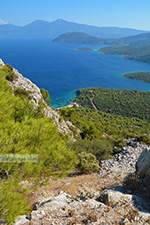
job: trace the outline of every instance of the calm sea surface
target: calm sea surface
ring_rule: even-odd
[[[150,71],[150,64],[142,62],[128,60],[121,57],[122,56],[104,55],[95,51],[104,46],[96,45],[72,44],[58,43],[54,43],[49,39],[0,39],[0,58],[2,58],[5,63],[8,63],[17,69],[24,76],[28,78],[38,86],[38,87],[47,89],[49,91],[52,102],[51,104],[53,108],[64,106],[68,104],[73,97],[75,97],[75,90],[88,87],[102,87],[122,89],[134,89],[146,91],[150,91],[150,84],[129,79],[121,76],[123,74],[129,72],[137,72],[141,71],[146,72]],[[88,47],[95,49],[93,52],[85,51],[76,51],[75,48]]]

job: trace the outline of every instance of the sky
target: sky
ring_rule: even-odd
[[[144,30],[150,30],[150,0],[0,0],[0,24],[4,24],[9,23],[16,25],[23,26],[32,22],[38,19],[45,20],[51,22],[55,20],[60,18],[68,21],[73,22],[84,24],[93,25],[103,27],[103,26],[116,27],[123,27],[139,29]]]

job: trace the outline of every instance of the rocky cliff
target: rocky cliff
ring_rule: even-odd
[[[12,82],[8,81],[14,92],[17,88],[20,88],[30,92],[31,103],[32,101],[33,103],[35,108],[37,108],[39,103],[40,102],[44,102],[43,97],[39,88],[33,83],[28,79],[24,77],[15,69],[14,68],[15,78]],[[65,134],[69,134],[71,137],[74,142],[75,140],[73,133],[69,128],[67,124],[64,120],[60,122],[60,117],[59,113],[54,110],[48,106],[47,106],[44,108],[46,117],[54,119],[53,120],[55,125],[57,125],[59,131],[65,135]],[[0,65],[1,67],[5,66],[5,65],[1,58],[0,61]],[[69,121],[69,126],[73,126],[74,125],[70,122]]]

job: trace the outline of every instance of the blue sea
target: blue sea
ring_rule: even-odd
[[[102,87],[120,89],[134,89],[146,91],[150,91],[150,84],[129,79],[122,77],[122,74],[130,72],[150,72],[150,64],[146,63],[124,59],[122,56],[108,55],[101,54],[97,50],[105,45],[70,44],[62,43],[54,43],[49,39],[0,39],[0,58],[6,63],[8,63],[14,67],[24,76],[28,78],[38,86],[38,87],[47,89],[49,92],[52,100],[51,104],[53,108],[65,106],[69,104],[72,98],[76,96],[75,92],[77,89],[91,87]],[[95,49],[93,51],[76,51],[75,48],[87,47]]]

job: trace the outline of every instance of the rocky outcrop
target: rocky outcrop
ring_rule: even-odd
[[[136,163],[136,171],[132,173],[129,173],[127,177],[125,179],[123,183],[124,187],[124,188],[126,191],[130,190],[130,192],[137,194],[142,197],[149,200],[150,203],[150,150],[147,146],[140,155],[137,162]]]
[[[137,207],[139,207],[143,208],[143,211],[146,211],[144,212],[148,213],[148,211],[144,210],[144,208],[146,205],[148,210],[149,209],[148,205],[149,205],[147,201],[144,200],[140,197],[139,196],[125,193],[123,193],[122,189],[120,186],[120,191],[115,190],[115,187],[114,190],[110,189],[106,189],[103,191],[98,199],[101,202],[107,205],[110,205],[115,204],[122,201],[127,201],[133,204]]]
[[[9,84],[13,90],[14,91],[19,88],[23,89],[30,92],[29,94],[31,99],[31,101],[34,105],[35,108],[37,108],[39,104],[39,102],[44,102],[43,97],[39,88],[33,83],[28,79],[24,77],[15,69],[13,69],[13,70],[15,74],[15,79],[11,82],[9,81],[8,80]],[[62,121],[60,121],[60,117],[59,113],[54,110],[48,106],[44,106],[46,107],[44,108],[46,117],[54,119],[53,120],[55,125],[57,125],[59,131],[65,135],[66,134],[70,134],[72,140],[75,141],[75,139],[73,133],[69,128],[67,124],[64,120]],[[0,58],[0,66],[4,66],[5,65],[3,61]],[[69,125],[72,126],[74,125],[70,122]]]
[[[143,225],[150,225],[150,202],[145,200],[140,196],[136,194],[132,193],[131,189],[124,190],[123,186],[114,186],[111,188],[105,188],[102,192],[98,191],[98,185],[96,190],[93,187],[93,183],[90,183],[88,189],[83,183],[78,190],[78,194],[74,196],[61,191],[58,195],[54,196],[52,195],[48,197],[44,198],[40,198],[33,206],[33,210],[30,215],[22,217],[16,221],[15,225],[24,224],[61,224],[65,225],[80,224],[96,224],[94,225],[104,224],[108,225],[110,224]],[[97,180],[99,180],[99,184],[103,182],[103,178],[107,184],[106,179],[110,180],[113,176],[117,180],[120,174],[129,171],[135,171],[135,165],[138,158],[142,157],[141,153],[146,156],[146,152],[144,149],[148,147],[138,142],[134,139],[129,139],[127,143],[122,152],[113,157],[111,160],[106,160],[101,163],[103,170],[100,174],[95,174]],[[68,178],[66,182],[69,182]]]
[[[3,63],[2,59],[0,59],[0,66],[3,66],[1,67],[5,66],[4,61]]]
[[[57,224],[67,225],[78,224],[107,224],[105,225],[112,224],[129,224],[138,225],[142,224],[149,225],[149,214],[145,209],[142,213],[136,209],[136,205],[143,204],[142,200],[139,197],[125,194],[111,190],[108,190],[101,194],[106,201],[103,203],[95,199],[90,197],[85,199],[74,198],[68,194],[61,192],[58,196],[40,199],[39,201],[35,202],[33,210],[30,215],[20,217],[16,220],[15,225],[36,224],[38,225],[43,224],[52,224],[50,225]]]
[[[136,164],[136,171],[139,175],[141,177],[145,179],[150,179],[150,147],[149,149],[147,148],[145,149],[144,150],[140,156]]]
[[[149,148],[145,148],[143,152],[141,154],[136,164],[136,170],[134,173],[130,173],[126,178],[124,182],[125,184],[125,188],[128,189],[132,190],[133,193],[137,193],[150,201],[150,150]]]
[[[31,101],[33,102],[35,108],[37,108],[40,101],[44,102],[40,89],[33,83],[28,79],[24,77],[15,69],[13,69],[13,70],[15,74],[15,78],[11,83],[9,80],[9,85],[12,87],[13,91],[14,91],[19,88],[23,89],[30,92]]]
[[[140,156],[136,164],[136,172],[139,176],[139,179],[143,187],[142,190],[143,188],[142,192],[144,192],[147,198],[148,197],[150,200],[150,147],[149,149],[145,149]]]
[[[123,148],[121,152],[112,157],[111,159],[102,161],[100,162],[100,166],[103,170],[103,172],[106,171],[118,172],[119,174],[121,171],[125,171],[129,173],[136,171],[135,170],[135,166],[138,159],[140,155],[144,149],[148,148],[148,146],[136,141],[136,139],[131,139],[127,140],[126,144]]]

